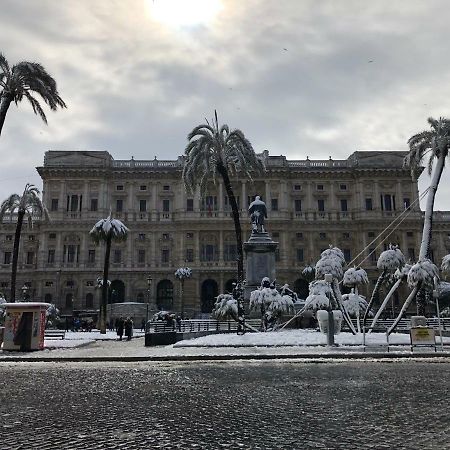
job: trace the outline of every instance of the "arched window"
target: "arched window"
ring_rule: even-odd
[[[163,280],[158,283],[157,288],[157,305],[160,310],[170,310],[173,306],[173,283],[169,280]]]
[[[215,302],[218,295],[218,285],[216,281],[211,279],[207,279],[202,283],[201,292],[201,313],[211,313]]]
[[[69,309],[73,309],[73,295],[72,293],[68,293],[67,295],[66,293],[65,303],[65,307]]]
[[[93,294],[91,293],[87,293],[86,296],[86,309],[92,309],[93,307]]]

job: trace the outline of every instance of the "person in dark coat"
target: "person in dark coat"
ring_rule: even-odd
[[[124,320],[121,316],[117,321],[116,330],[118,337],[119,335],[119,340],[122,340],[122,337],[124,333]]]
[[[124,324],[125,330],[125,335],[127,336],[127,340],[131,340],[133,328],[133,322],[130,317],[127,317]]]

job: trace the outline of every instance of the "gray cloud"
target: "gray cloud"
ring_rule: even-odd
[[[3,0],[0,21],[3,52],[11,62],[27,59],[40,61],[57,79],[61,94],[69,106],[68,110],[49,114],[49,127],[41,123],[26,104],[11,108],[0,141],[3,163],[0,167],[0,190],[5,197],[11,190],[19,190],[26,180],[38,182],[33,167],[41,164],[46,149],[100,149],[110,151],[115,158],[174,158],[183,152],[188,131],[218,108],[221,120],[244,131],[258,151],[265,149],[294,158],[344,158],[357,149],[407,149],[406,142],[409,136],[427,127],[427,116],[448,116],[450,87],[446,81],[450,71],[447,52],[450,40],[449,13],[446,1],[315,1],[223,0],[223,10],[213,23],[188,30],[176,30],[154,21],[146,12],[144,1],[78,0],[53,1]],[[437,201],[437,209],[450,209],[443,199],[450,193],[450,185],[444,176]],[[430,180],[424,174],[421,186]]]

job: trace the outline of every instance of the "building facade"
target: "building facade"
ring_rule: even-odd
[[[184,285],[184,308],[189,316],[211,312],[215,295],[230,290],[235,277],[236,244],[230,205],[221,181],[211,182],[205,195],[186,193],[181,179],[183,157],[173,160],[116,160],[106,151],[47,151],[42,166],[37,168],[43,182],[43,200],[49,211],[51,222],[36,221],[32,229],[24,226],[21,241],[17,282],[17,298],[24,296],[55,303],[65,314],[98,310],[100,295],[95,279],[103,273],[104,246],[95,246],[88,233],[95,223],[110,214],[123,221],[130,230],[127,241],[112,245],[110,272],[110,302],[156,302],[160,308],[179,311],[181,307],[180,286],[173,272],[179,267],[189,266],[194,274]],[[303,298],[307,295],[307,283],[300,274],[304,267],[317,261],[322,250],[332,244],[341,248],[348,263],[366,268],[372,284],[377,277],[376,260],[389,243],[398,243],[408,260],[415,261],[420,243],[422,220],[417,182],[403,165],[404,151],[356,152],[344,160],[288,160],[283,156],[271,156],[265,151],[260,155],[266,166],[266,175],[253,180],[233,179],[233,187],[240,209],[244,240],[249,237],[251,228],[247,210],[255,195],[260,195],[267,205],[268,213],[266,228],[279,245],[276,256],[277,283],[289,283]],[[15,223],[5,219],[0,229],[0,288],[8,298]],[[448,253],[450,228],[446,225],[444,212],[436,215],[433,250],[437,259]],[[392,307],[397,309],[401,298]]]

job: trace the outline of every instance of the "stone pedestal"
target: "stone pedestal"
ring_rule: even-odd
[[[267,277],[272,281],[276,278],[275,261],[275,253],[278,243],[273,241],[267,232],[261,233],[253,233],[248,241],[244,243],[244,250],[246,254],[246,283],[244,293],[244,298],[247,304],[250,297],[250,292],[256,289],[260,286],[262,278]]]

